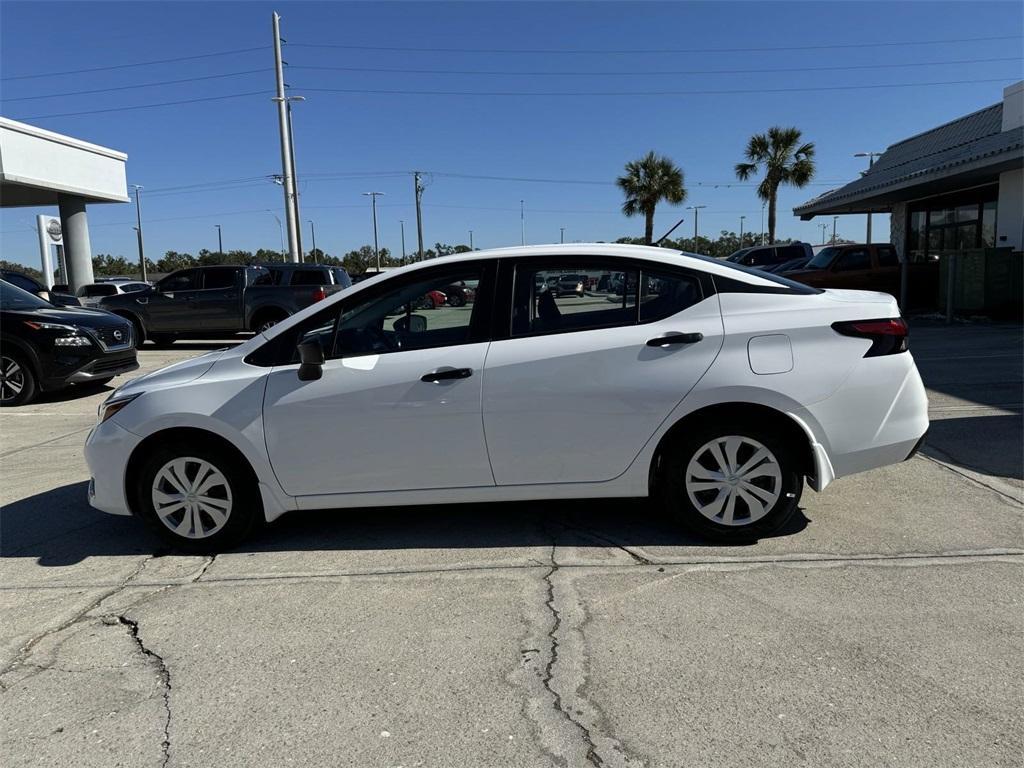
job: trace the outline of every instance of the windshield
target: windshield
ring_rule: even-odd
[[[819,251],[807,265],[807,269],[825,269],[830,265],[841,248],[830,246]]]
[[[54,308],[52,304],[5,281],[0,280],[0,307],[4,310],[28,310]]]

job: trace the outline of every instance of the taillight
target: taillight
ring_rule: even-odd
[[[322,286],[316,288],[313,292],[312,296],[312,300],[314,303],[322,300],[326,298],[326,294]]]
[[[891,318],[836,322],[831,327],[838,333],[847,336],[869,339],[873,343],[863,357],[869,357],[896,354],[907,351],[909,330],[907,325],[903,318]]]

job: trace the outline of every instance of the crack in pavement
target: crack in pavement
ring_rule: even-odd
[[[55,627],[45,631],[33,637],[23,645],[13,659],[0,670],[0,691],[4,691],[8,688],[2,679],[24,664],[28,659],[34,647],[40,642],[49,637],[63,632],[80,622],[107,600],[120,592],[132,583],[143,571],[148,563],[158,556],[154,554],[144,558],[132,572],[117,585],[103,593],[69,618]]]
[[[947,458],[946,462],[919,452],[918,457],[934,464],[951,472],[959,477],[996,494],[1002,498],[1010,501],[1017,507],[1023,502],[1021,498],[1015,497],[1007,492],[987,483],[975,476],[957,468],[950,463],[957,461],[949,453],[929,444],[929,449],[938,452]],[[985,475],[979,470],[969,468],[971,472],[980,475]]]
[[[170,694],[172,689],[170,672],[162,656],[146,646],[140,635],[138,621],[129,618],[123,614],[110,617],[104,617],[104,621],[116,622],[128,628],[132,638],[142,654],[152,660],[157,670],[161,684],[164,709],[166,714],[163,732],[164,736],[161,747],[163,754],[162,766],[168,766],[171,756],[171,746],[170,735],[172,716],[170,701]]]

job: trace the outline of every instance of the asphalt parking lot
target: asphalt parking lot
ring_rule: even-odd
[[[910,341],[930,394],[932,429],[924,453],[903,464],[839,480],[823,494],[804,493],[801,514],[783,534],[743,547],[716,547],[688,539],[635,501],[509,504],[292,514],[240,549],[214,558],[170,555],[136,520],[108,516],[88,508],[82,444],[105,392],[69,392],[0,413],[0,698],[0,752],[4,766],[685,766],[1019,766],[1024,745],[1022,466],[1022,334],[1020,326],[917,324]],[[214,348],[219,343],[188,342],[140,353],[144,371]]]

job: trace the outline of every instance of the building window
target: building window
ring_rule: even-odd
[[[912,262],[936,259],[943,252],[995,247],[997,185],[939,198],[935,198],[910,206],[908,213],[907,251]]]

